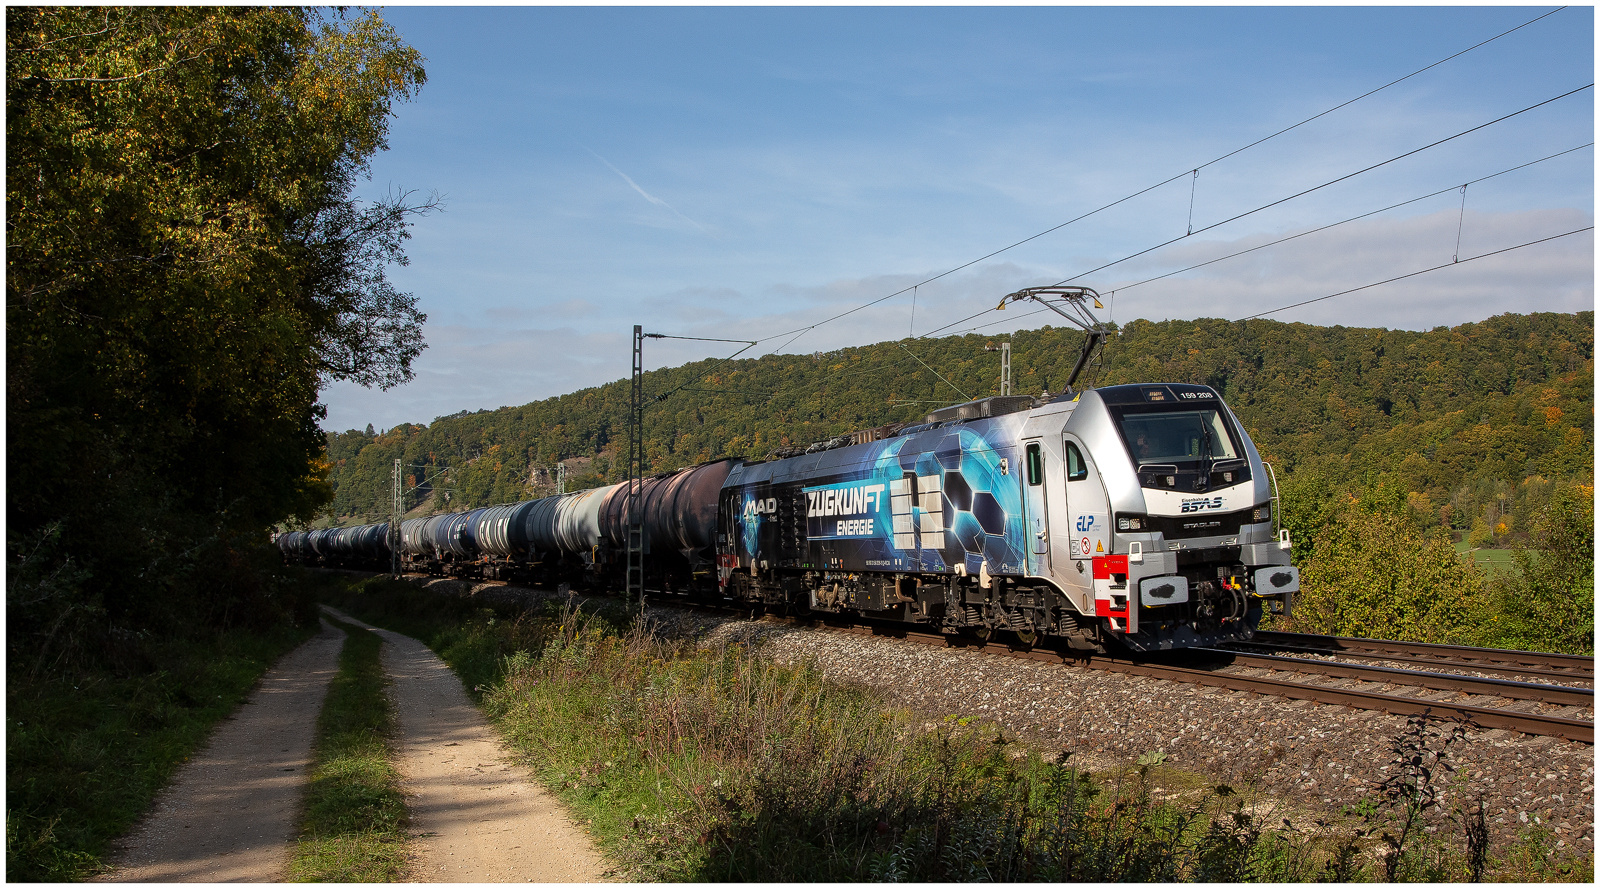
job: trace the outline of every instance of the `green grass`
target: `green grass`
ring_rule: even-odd
[[[406,878],[407,814],[397,772],[391,761],[394,714],[385,694],[386,678],[380,662],[381,638],[366,629],[329,618],[348,635],[340,658],[340,671],[332,681],[317,723],[317,738],[301,822],[301,830],[290,865],[289,880],[307,882],[390,882]]]
[[[14,668],[7,676],[6,729],[7,753],[7,881],[52,882],[83,880],[105,868],[109,843],[135,823],[178,767],[198,749],[218,721],[234,711],[273,662],[312,635],[312,629],[283,627],[271,630],[243,629],[186,639],[128,639],[144,667],[134,670],[84,669],[71,676],[34,677]]]
[[[354,585],[340,605],[382,625],[381,610],[409,623],[407,632],[425,639],[476,688],[497,727],[547,786],[562,798],[628,880],[755,881],[1367,881],[1384,878],[1383,833],[1393,833],[1405,801],[1375,797],[1359,810],[1309,816],[1300,824],[1261,815],[1263,800],[1163,767],[1155,755],[1106,775],[1075,769],[1070,757],[1046,757],[989,725],[963,718],[928,719],[898,709],[879,692],[830,684],[814,667],[779,665],[741,648],[702,650],[650,637],[618,614],[607,617],[552,612],[515,617],[391,582]],[[1473,875],[1460,813],[1447,813],[1431,832],[1410,834],[1392,871],[1400,880],[1463,880]],[[1554,855],[1547,839],[1530,836],[1514,850],[1494,850],[1481,873],[1492,879],[1583,882],[1593,872],[1589,859]]]
[[[539,650],[556,624],[557,610],[530,613],[508,606],[491,606],[477,601],[430,592],[412,583],[380,576],[357,580],[343,579],[320,590],[320,600],[371,623],[416,638],[431,648],[453,669],[476,700],[503,678],[507,656],[519,651]],[[606,619],[616,626],[626,625],[630,616],[625,606],[620,602],[601,606]]]
[[[1506,578],[1515,578],[1520,576],[1520,570],[1514,559],[1512,550],[1496,548],[1473,548],[1465,540],[1456,542],[1457,552],[1472,559],[1489,574]]]

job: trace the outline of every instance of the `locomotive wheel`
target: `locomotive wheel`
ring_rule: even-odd
[[[1019,642],[1026,647],[1031,648],[1037,640],[1037,633],[1031,629],[1026,630],[1021,630],[1016,632],[1016,636]]]

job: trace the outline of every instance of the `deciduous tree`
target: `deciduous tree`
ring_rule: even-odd
[[[374,153],[384,148],[393,103],[409,98],[425,81],[420,57],[376,13],[327,15],[303,8],[92,7],[7,8],[7,388],[10,551],[48,526],[59,536],[58,552],[90,568],[111,613],[129,607],[140,577],[177,570],[201,548],[295,514],[310,515],[329,497],[317,389],[333,378],[386,387],[410,378],[410,363],[423,347],[415,299],[387,282],[387,267],[402,261],[409,217],[432,206],[401,191],[370,203],[354,197]]]

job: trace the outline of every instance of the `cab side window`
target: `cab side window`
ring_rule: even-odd
[[[1087,465],[1080,451],[1076,445],[1069,441],[1065,445],[1068,481],[1079,481],[1087,478]]]
[[[1026,454],[1026,460],[1027,482],[1029,486],[1037,486],[1043,484],[1043,461],[1040,445],[1035,443],[1027,445]]]

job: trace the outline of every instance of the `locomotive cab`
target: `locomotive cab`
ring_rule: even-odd
[[[1122,644],[1137,651],[1213,644],[1250,637],[1266,609],[1285,614],[1300,578],[1290,563],[1288,534],[1275,531],[1272,477],[1241,425],[1214,390],[1207,386],[1176,384],[1112,386],[1084,393],[1065,429],[1066,516],[1074,534],[1064,549],[1072,570],[1054,572],[1093,600],[1092,612]]]

